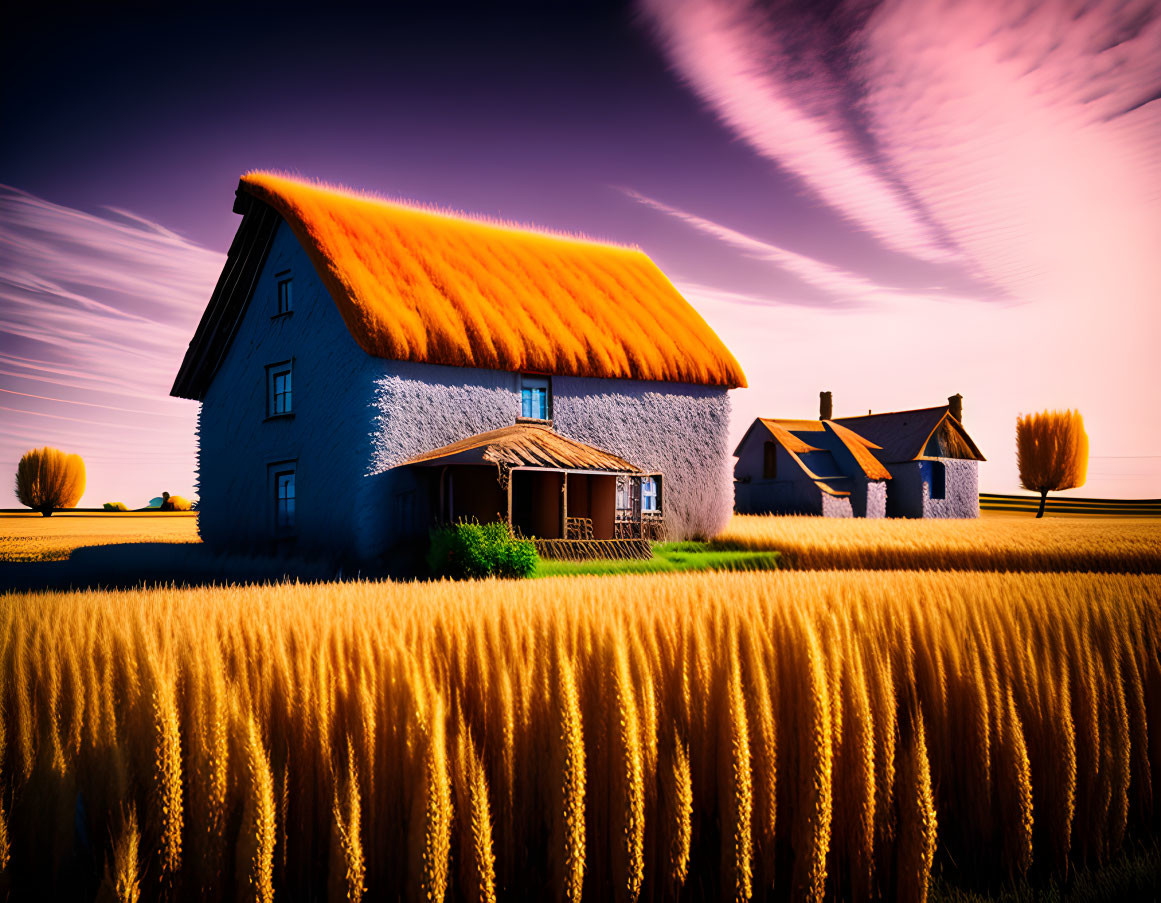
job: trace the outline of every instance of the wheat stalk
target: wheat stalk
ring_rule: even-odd
[[[726,653],[728,670],[724,698],[725,708],[719,719],[718,764],[719,799],[722,829],[721,852],[724,895],[739,901],[748,901],[752,893],[752,820],[753,798],[749,730],[738,656],[735,643],[731,641]]]
[[[580,702],[576,680],[567,652],[558,643],[554,650],[554,660],[557,677],[557,691],[554,695],[551,766],[552,793],[550,800],[552,823],[550,854],[557,898],[572,901],[580,900],[585,868],[585,801],[586,773],[584,739]]]
[[[911,737],[904,751],[900,769],[899,804],[899,836],[897,874],[898,890],[897,899],[906,903],[923,903],[927,898],[929,880],[936,847],[938,829],[932,789],[925,728],[922,713],[916,710],[911,717]]]

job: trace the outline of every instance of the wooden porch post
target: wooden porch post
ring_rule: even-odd
[[[568,539],[567,528],[567,523],[568,519],[567,510],[567,498],[568,474],[567,471],[562,473],[561,502],[561,539]]]

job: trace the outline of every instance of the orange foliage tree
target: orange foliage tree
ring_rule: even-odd
[[[1041,499],[1037,517],[1043,517],[1047,493],[1080,487],[1086,480],[1089,451],[1089,443],[1080,411],[1045,411],[1038,414],[1019,415],[1017,421],[1017,457],[1021,484],[1025,489],[1040,493]]]
[[[86,472],[83,460],[78,454],[68,454],[55,448],[46,447],[27,451],[19,461],[16,478],[16,494],[22,504],[47,516],[51,515],[54,509],[75,507],[84,492],[86,481]]]

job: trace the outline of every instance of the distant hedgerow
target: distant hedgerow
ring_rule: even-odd
[[[107,511],[114,511],[125,512],[129,511],[128,506],[122,502],[107,502],[103,504],[103,509]]]
[[[455,578],[512,577],[529,577],[537,566],[538,558],[533,541],[514,537],[504,523],[498,522],[481,525],[475,522],[461,522],[453,525],[432,529],[427,562],[433,574]]]

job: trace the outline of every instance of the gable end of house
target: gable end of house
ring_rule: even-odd
[[[227,259],[209,301],[187,350],[170,392],[172,396],[201,401],[234,340],[269,254],[282,217],[269,206],[239,190],[232,210],[243,217],[227,255]]]

